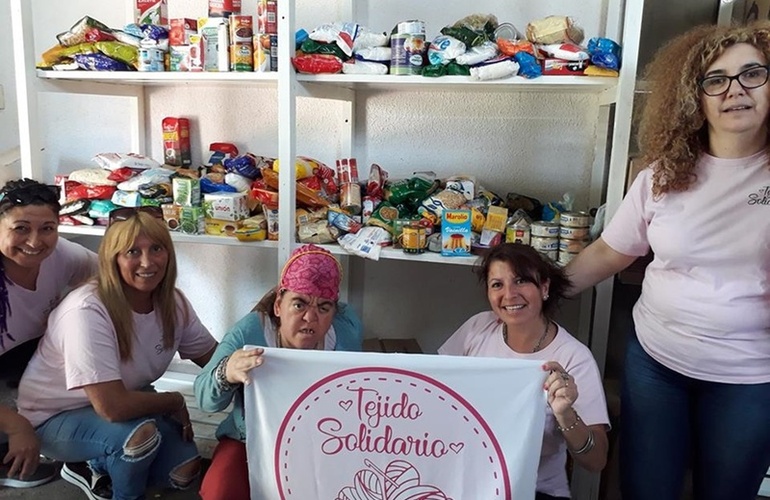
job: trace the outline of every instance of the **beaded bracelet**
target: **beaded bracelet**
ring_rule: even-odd
[[[560,432],[564,433],[569,431],[577,427],[582,420],[575,410],[573,408],[573,412],[575,417],[575,422],[567,427],[562,427],[557,423],[557,428]]]
[[[215,369],[215,373],[214,373],[216,382],[220,390],[224,392],[231,391],[234,389],[234,384],[232,384],[227,380],[226,373],[226,366],[230,356],[226,356],[218,363]]]

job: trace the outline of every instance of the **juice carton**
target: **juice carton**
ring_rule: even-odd
[[[471,210],[444,210],[442,214],[441,232],[442,238],[442,255],[447,256],[466,256],[470,255],[471,245]]]
[[[168,25],[167,0],[135,0],[135,18],[137,24],[143,24]]]
[[[169,165],[176,166],[191,166],[191,160],[189,120],[185,118],[165,117],[162,122],[164,157],[164,162]]]

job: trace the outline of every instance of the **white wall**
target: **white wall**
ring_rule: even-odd
[[[588,95],[484,93],[408,93],[373,90],[358,95],[354,152],[364,176],[372,162],[378,163],[396,179],[420,170],[432,170],[442,177],[462,173],[473,173],[484,186],[502,195],[513,190],[547,200],[558,199],[566,190],[575,193],[580,209],[587,203],[598,116],[597,97]],[[364,289],[352,291],[364,299],[363,317],[367,336],[394,337],[417,337],[426,351],[432,351],[470,315],[488,306],[470,267],[388,261],[366,263],[362,266]],[[203,160],[209,142],[228,141],[256,154],[277,155],[276,91],[244,86],[183,86],[146,88],[148,154],[162,158],[160,122],[165,115],[191,117],[194,163]],[[276,254],[271,251],[182,243],[178,247],[181,274],[180,283],[209,328],[219,336],[251,307],[277,277]],[[103,151],[124,151],[129,147],[127,105],[121,98],[44,94],[40,103],[46,176],[87,165],[94,154]],[[472,12],[493,12],[523,30],[528,20],[570,9],[590,37],[601,33],[603,20],[599,17],[586,18],[584,13],[598,10],[603,1],[595,0],[567,6],[555,1],[533,2],[484,1],[481,6],[455,2],[414,2],[408,1],[368,2],[370,9],[356,1],[358,20],[379,31],[389,31],[396,21],[417,18],[428,20],[429,39],[444,25]],[[36,54],[56,43],[54,37],[87,13],[114,27],[124,23],[128,6],[121,0],[95,2],[72,0],[64,4],[50,0],[29,0],[34,3]],[[297,151],[332,165],[340,155],[342,108],[333,102],[301,99],[298,104],[299,133]],[[333,0],[298,2],[298,26],[310,29],[320,22],[338,20],[342,11]],[[206,0],[170,0],[170,17],[195,17],[206,14]],[[10,40],[9,18],[0,11],[0,55],[4,55]],[[576,305],[569,305],[563,319],[568,328],[576,328]],[[244,13],[254,13],[254,2],[244,0]],[[0,112],[0,119],[6,120],[8,111]]]

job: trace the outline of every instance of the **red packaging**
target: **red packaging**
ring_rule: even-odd
[[[257,32],[261,34],[277,34],[277,2],[274,0],[257,0]]]
[[[169,41],[169,46],[181,46],[190,44],[190,35],[193,35],[197,33],[197,21],[193,19],[183,18],[175,18],[170,20]]]
[[[547,58],[542,60],[543,75],[582,75],[587,65],[587,61],[569,61],[561,59],[551,58]]]
[[[176,166],[183,166],[187,167],[191,165],[190,137],[189,126],[189,120],[185,118],[167,117],[162,120],[164,158],[164,162],[169,165]]]
[[[209,0],[208,13],[209,17],[228,17],[232,15],[239,15],[241,12],[241,0]]]

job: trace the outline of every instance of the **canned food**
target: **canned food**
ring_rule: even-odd
[[[417,254],[420,253],[424,253],[427,245],[427,238],[425,228],[415,224],[403,226],[401,238],[401,244],[404,252]]]
[[[577,253],[584,249],[589,243],[587,240],[582,240],[560,239],[558,245],[560,252]]]
[[[571,262],[578,254],[579,253],[573,253],[561,251],[558,254],[558,258],[557,262],[560,264],[564,264],[565,265]]]
[[[554,222],[544,221],[536,221],[531,224],[530,232],[532,236],[554,238],[559,236],[559,224]]]
[[[340,205],[342,209],[353,215],[357,215],[361,213],[362,209],[361,191],[360,184],[350,182],[343,184],[342,183],[340,197]]]
[[[551,238],[531,236],[530,245],[537,250],[542,252],[549,251],[558,251],[559,245],[559,238]]]
[[[590,233],[590,227],[573,227],[561,226],[559,234],[561,238],[566,239],[576,240],[580,240],[587,239]]]
[[[528,245],[530,244],[530,227],[526,224],[520,224],[511,224],[506,227],[506,237],[505,241],[509,243],[520,243]]]
[[[591,216],[586,212],[564,212],[560,214],[560,225],[568,227],[586,227],[590,226]]]

